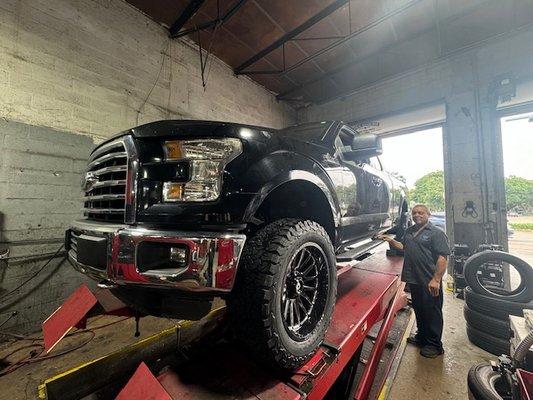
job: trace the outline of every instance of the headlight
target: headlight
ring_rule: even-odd
[[[242,144],[239,139],[231,138],[222,139],[204,139],[181,141],[168,141],[163,144],[166,161],[189,160],[191,169],[190,181],[186,183],[164,182],[163,189],[163,198],[165,202],[188,201],[213,201],[219,197],[222,184],[222,176],[225,166],[236,157],[242,153]]]

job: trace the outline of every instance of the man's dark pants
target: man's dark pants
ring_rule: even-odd
[[[443,314],[442,313],[443,297],[442,284],[438,296],[432,296],[427,286],[423,285],[409,284],[411,293],[411,299],[416,318],[418,330],[417,337],[421,340],[421,344],[432,346],[438,349],[442,349]]]

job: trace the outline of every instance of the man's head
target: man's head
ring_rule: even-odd
[[[431,214],[429,209],[426,205],[420,204],[416,204],[412,209],[412,218],[416,225],[425,225],[428,221]]]

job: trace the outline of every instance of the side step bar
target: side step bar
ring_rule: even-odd
[[[336,255],[337,262],[349,262],[358,261],[362,259],[367,257],[369,252],[370,254],[373,249],[384,243],[380,240],[374,240],[370,239],[364,242],[357,245],[357,247],[352,247],[348,250]]]

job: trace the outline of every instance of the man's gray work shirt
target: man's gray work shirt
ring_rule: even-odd
[[[436,270],[436,263],[439,256],[448,256],[450,252],[447,235],[440,229],[429,222],[415,238],[416,233],[422,227],[415,225],[409,227],[406,231],[401,241],[404,247],[404,261],[401,279],[407,283],[427,286],[434,275]]]

